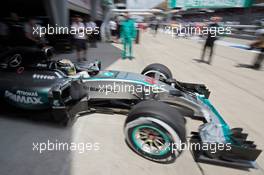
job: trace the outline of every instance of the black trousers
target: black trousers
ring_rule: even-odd
[[[253,65],[254,68],[259,69],[261,68],[261,65],[264,59],[264,48],[260,50],[262,51],[260,52],[255,60],[254,64]]]
[[[96,47],[97,37],[96,39],[96,34],[93,32],[91,35],[90,34],[88,39],[91,47]]]
[[[210,64],[212,62],[212,58],[214,51],[214,41],[206,41],[205,45],[204,45],[202,53],[201,60],[204,61],[205,54],[208,48],[210,51],[208,63]]]

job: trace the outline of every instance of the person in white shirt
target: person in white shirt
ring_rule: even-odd
[[[72,24],[71,29],[77,32],[74,35],[74,42],[76,47],[77,53],[77,61],[80,62],[82,60],[87,61],[86,57],[87,49],[86,42],[87,36],[86,38],[85,28],[86,28],[83,22],[82,23],[83,19],[78,16],[76,16],[73,23]],[[81,57],[81,52],[83,52],[83,57]]]

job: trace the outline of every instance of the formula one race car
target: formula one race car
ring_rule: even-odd
[[[1,103],[12,111],[19,111],[19,114],[28,115],[41,115],[50,116],[64,125],[70,124],[79,116],[93,113],[120,114],[128,115],[124,125],[125,138],[128,145],[133,151],[147,159],[161,163],[168,163],[174,161],[188,145],[191,150],[196,161],[235,167],[250,168],[255,167],[255,161],[261,152],[252,141],[247,140],[247,134],[242,132],[242,128],[235,128],[231,129],[208,99],[211,92],[204,85],[180,82],[172,78],[172,73],[166,66],[159,64],[151,64],[144,69],[141,74],[117,71],[101,71],[99,62],[92,63],[82,68],[65,59],[56,61],[49,58],[49,50],[41,50],[25,48],[16,48],[4,51],[0,56],[0,93]],[[197,132],[191,132],[192,136],[187,145],[185,126],[185,116],[202,121]]]

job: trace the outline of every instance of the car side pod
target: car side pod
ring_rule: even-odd
[[[77,118],[85,113],[89,112],[88,105],[88,94],[85,92],[84,85],[78,81],[74,80],[75,81],[70,81],[63,86],[61,87],[54,87],[51,92],[52,96],[51,94],[50,101],[52,105],[52,115],[54,119],[62,125],[64,126],[68,126],[73,124],[76,118]]]
[[[247,139],[247,135],[246,133],[242,133],[243,129],[241,128],[235,128],[231,129],[232,133],[231,137],[233,143],[230,143],[230,145],[229,149],[225,148],[221,150],[217,150],[217,151],[213,153],[209,150],[197,149],[197,145],[202,145],[204,144],[201,140],[198,132],[191,132],[192,136],[190,140],[190,143],[194,159],[197,162],[212,164],[228,167],[241,169],[246,170],[250,168],[257,168],[256,160],[262,151],[262,150],[257,149],[256,146],[253,141],[249,141],[245,139]],[[196,148],[193,147],[196,146]]]
[[[60,123],[63,126],[72,126],[70,125],[74,124],[75,120],[79,117],[86,114],[87,113],[89,113],[88,106],[88,101],[86,97],[83,98],[83,99],[77,102],[70,105],[64,106],[57,106],[59,107],[53,106],[52,109],[52,115],[56,121]]]

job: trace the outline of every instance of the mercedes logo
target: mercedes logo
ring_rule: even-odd
[[[11,57],[9,62],[9,66],[14,68],[19,66],[21,64],[22,60],[22,58],[20,54],[15,54],[15,55]]]

